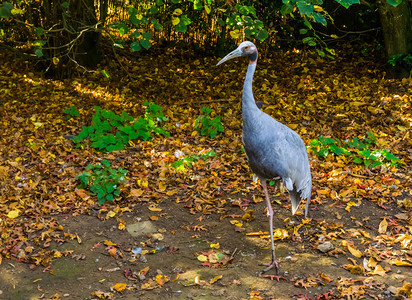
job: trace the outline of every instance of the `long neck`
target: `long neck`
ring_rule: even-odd
[[[250,112],[258,108],[256,105],[253,94],[252,87],[253,77],[256,67],[256,61],[249,63],[243,88],[242,101],[242,111],[244,116],[246,112]]]

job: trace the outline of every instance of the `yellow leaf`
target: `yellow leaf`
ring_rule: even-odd
[[[167,185],[162,182],[161,180],[159,183],[159,191],[163,192],[164,191],[166,190],[167,186]]]
[[[282,240],[289,237],[288,233],[289,232],[285,229],[278,228],[274,230],[273,235],[274,240],[282,239]]]
[[[316,5],[314,5],[314,10],[317,12],[322,12],[323,10],[324,9],[320,6]]]
[[[112,257],[116,257],[117,249],[115,248],[110,248],[108,252],[109,252],[109,253]]]
[[[172,282],[176,281],[179,277],[180,276],[179,273],[177,273],[175,278],[170,281]]]
[[[116,244],[108,240],[105,240],[104,243],[104,245],[109,246],[115,246]]]
[[[375,266],[379,263],[372,257],[370,257],[367,263],[367,267],[371,269],[377,267]]]
[[[237,28],[236,30],[230,31],[230,34],[233,39],[240,39],[242,36],[242,32],[240,32]]]
[[[380,222],[378,231],[381,235],[382,234],[386,233],[388,224],[386,220],[386,218],[385,218]]]
[[[404,261],[395,260],[395,261],[388,262],[390,263],[390,264],[398,266],[403,266],[412,267],[412,263],[411,263]]]
[[[156,233],[152,234],[152,236],[153,237],[157,240],[159,240],[159,241],[164,239],[164,236],[160,233]]]
[[[140,189],[132,189],[131,188],[130,195],[134,197],[139,197],[143,194],[144,190]]]
[[[7,215],[8,218],[13,219],[18,217],[20,212],[19,210],[14,210],[10,211]]]
[[[346,270],[350,271],[351,274],[363,274],[365,270],[364,269],[362,266],[358,265],[345,264],[341,266]]]
[[[148,267],[144,267],[146,268],[141,269],[138,274],[141,275],[146,275],[150,268]]]
[[[120,292],[126,289],[127,285],[124,283],[119,283],[115,284],[113,287],[112,285],[112,289],[116,290],[116,291]]]
[[[267,235],[270,233],[268,232],[264,232],[261,231],[257,232],[247,233],[246,236],[256,236]]]
[[[162,211],[162,209],[157,207],[155,204],[151,204],[148,208],[150,211],[158,212]]]
[[[210,280],[209,284],[212,284],[221,279],[222,279],[223,276],[221,275],[219,275]]]
[[[169,279],[167,276],[160,274],[158,274],[155,279],[155,280],[159,285],[163,285],[170,280]]]
[[[210,6],[206,5],[205,6],[205,10],[208,15],[211,11],[211,10]]]
[[[118,229],[121,230],[125,230],[126,228],[125,224],[123,223],[119,223],[118,225]]]
[[[347,204],[346,208],[344,209],[349,212],[350,212],[351,208],[351,207],[356,205],[356,203],[352,201],[349,201]]]
[[[214,243],[210,244],[210,248],[220,249],[218,248],[220,248],[220,244],[219,243],[213,244]]]
[[[173,15],[179,16],[182,15],[183,11],[180,9],[178,8],[174,10]]]
[[[107,217],[112,218],[116,215],[116,213],[112,211],[110,211],[107,213]]]
[[[386,275],[386,271],[381,267],[383,266],[377,265],[376,265],[374,270],[368,273],[368,274],[375,275],[383,276]]]
[[[177,189],[173,189],[175,190],[170,190],[165,193],[169,196],[172,196],[176,194],[178,191]]]
[[[54,56],[52,60],[54,65],[58,65],[59,62],[59,58],[55,57]]]
[[[359,232],[365,237],[370,239],[371,238],[369,234],[370,233],[365,232],[367,231],[362,230],[358,230],[358,232]]]
[[[140,179],[138,180],[137,181],[138,185],[141,187],[148,187],[148,183],[147,179]]]
[[[146,290],[151,290],[157,287],[158,287],[158,285],[154,280],[150,279],[147,282],[143,283],[142,282],[141,289]]]
[[[349,251],[350,251],[350,253],[356,257],[360,258],[361,256],[362,258],[362,252],[354,248],[348,244],[347,246]]]
[[[43,123],[39,122],[35,122],[34,125],[35,125],[35,129],[37,129],[43,126]]]
[[[172,24],[175,25],[179,24],[180,22],[180,18],[176,17],[172,17]]]
[[[208,257],[202,254],[200,255],[198,255],[197,258],[199,261],[204,262],[208,261]]]

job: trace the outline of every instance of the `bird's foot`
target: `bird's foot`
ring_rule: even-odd
[[[277,276],[279,272],[279,261],[277,259],[273,259],[272,263],[268,264],[260,264],[258,265],[267,266],[267,268],[266,268],[261,272],[264,273],[274,268],[275,268],[276,274]]]

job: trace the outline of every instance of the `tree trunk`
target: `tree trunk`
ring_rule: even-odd
[[[72,0],[70,3],[70,8],[72,20],[72,25],[76,30],[78,34],[82,34],[80,41],[76,49],[75,58],[76,61],[83,66],[93,68],[97,66],[101,59],[100,46],[100,33],[97,26],[84,31],[88,27],[96,25],[97,19],[94,4],[94,0]]]
[[[403,0],[402,3],[395,7],[387,3],[387,0],[379,0],[379,11],[385,45],[387,59],[399,54],[404,55],[412,53],[412,27],[410,5],[408,0]],[[398,77],[402,77],[409,74],[408,67],[397,63],[392,70],[389,70],[392,76]],[[404,74],[406,70],[407,74]]]

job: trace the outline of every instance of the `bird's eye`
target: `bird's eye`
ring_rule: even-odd
[[[249,48],[249,46],[245,46],[244,49],[244,50],[248,50]]]

